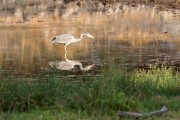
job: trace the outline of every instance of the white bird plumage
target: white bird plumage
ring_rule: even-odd
[[[94,37],[87,32],[85,32],[81,34],[80,37],[81,38],[75,38],[70,34],[63,34],[52,38],[49,42],[52,44],[64,44],[65,46],[65,52],[68,52],[66,50],[66,46],[72,43],[78,42],[82,40],[83,36],[85,36],[85,35],[90,38],[94,39]]]

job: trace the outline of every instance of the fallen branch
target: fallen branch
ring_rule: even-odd
[[[156,115],[164,113],[168,111],[168,108],[165,106],[164,105],[161,109],[161,110],[154,111],[147,113],[140,113],[132,112],[118,111],[118,115],[121,117],[131,117],[142,118],[149,117],[153,115]]]

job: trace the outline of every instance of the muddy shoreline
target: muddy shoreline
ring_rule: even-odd
[[[76,0],[29,0],[25,1],[19,0],[0,0],[0,23],[2,23],[0,26],[11,24],[18,24],[18,25],[22,23],[29,24],[29,23],[36,24],[42,24],[45,22],[53,22],[60,19],[61,18],[65,18],[77,16],[81,14],[86,14],[100,16],[98,15],[112,14],[116,14],[121,13],[128,10],[126,8],[130,9],[132,8],[143,9],[143,6],[153,10],[156,9],[156,11],[171,11],[174,15],[178,15],[179,17],[180,0],[104,0],[94,1],[88,0],[90,1]]]

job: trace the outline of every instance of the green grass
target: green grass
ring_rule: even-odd
[[[38,110],[34,110],[27,112],[19,112],[5,113],[0,113],[0,120],[119,120],[117,119],[124,120],[136,120],[133,118],[119,118],[116,113],[114,116],[109,116],[100,114],[96,114],[91,116],[86,113],[87,112],[80,111],[76,112],[64,111],[59,112],[47,110],[43,110],[37,109]],[[179,120],[180,116],[180,111],[172,111],[174,112],[169,111],[169,112],[160,116],[155,116],[148,118],[145,119],[147,120]]]
[[[21,112],[5,113],[1,113],[0,116],[0,120],[103,120],[101,119],[106,120],[112,120],[112,118],[114,119],[118,119],[118,117],[117,115],[112,117],[113,116],[101,115],[99,114],[90,116],[90,114],[89,116],[86,112],[80,111],[77,112],[65,111],[58,112],[54,111],[44,110],[36,109],[38,110],[34,110],[27,112]]]
[[[121,110],[124,111],[147,112],[159,109],[165,104],[171,111],[177,112],[180,108],[180,80],[179,73],[176,73],[172,68],[168,68],[164,67],[160,68],[155,67],[150,70],[138,70],[130,73],[125,70],[120,70],[112,67],[102,72],[103,76],[95,78],[83,77],[77,79],[77,81],[71,81],[64,79],[56,78],[55,76],[50,78],[46,81],[40,79],[34,82],[18,80],[13,80],[7,79],[1,80],[0,89],[0,110],[5,113],[2,113],[0,118],[8,117],[12,117],[14,119],[25,116],[30,112],[33,118],[34,111],[36,113],[35,118],[36,116],[38,120],[38,112],[41,110],[43,119],[60,119],[57,117],[63,118],[62,115],[65,114],[71,114],[72,119],[89,119],[93,117],[96,118],[101,118],[105,117],[107,119],[117,118],[117,111]],[[54,112],[58,114],[57,116],[53,116]],[[54,118],[47,118],[52,117]]]

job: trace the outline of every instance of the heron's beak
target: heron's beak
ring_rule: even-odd
[[[94,39],[95,39],[92,35],[88,34],[87,33],[87,37]]]

